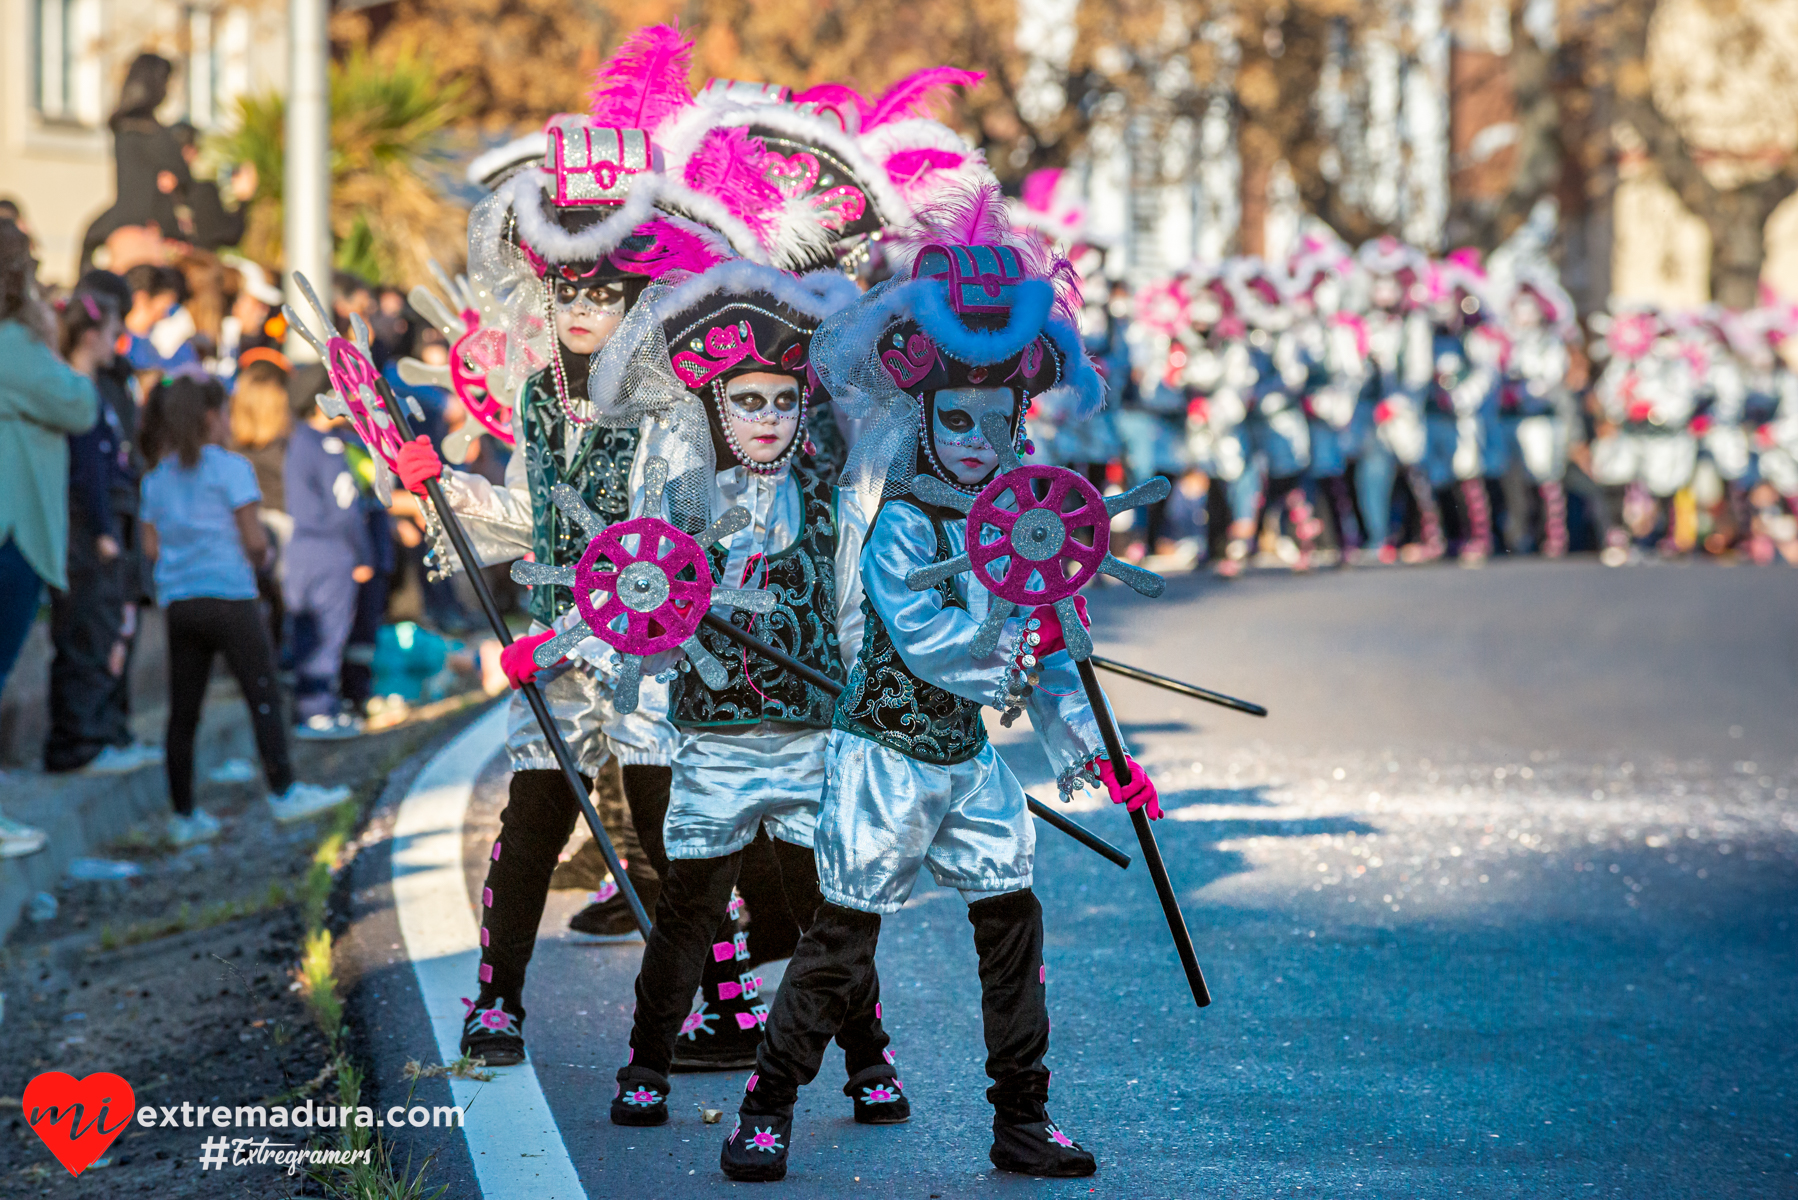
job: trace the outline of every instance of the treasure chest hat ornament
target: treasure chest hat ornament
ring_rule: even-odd
[[[931,242],[920,247],[913,264],[914,293],[910,298],[910,319],[894,324],[881,349],[881,362],[898,388],[914,395],[946,389],[973,387],[1010,387],[1029,399],[1059,385],[1069,356],[1047,329],[1056,300],[1052,282],[1031,275],[1016,248],[1007,244]]]

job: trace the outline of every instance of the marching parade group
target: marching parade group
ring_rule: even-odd
[[[553,870],[584,809],[571,786],[618,762],[628,821],[597,840],[641,847],[617,883],[653,911],[609,1120],[632,1128],[667,1124],[674,1071],[754,1068],[719,1162],[733,1180],[782,1179],[794,1134],[794,1102],[836,1041],[856,1122],[902,1123],[929,1104],[902,1083],[875,964],[882,917],[903,907],[921,870],[963,894],[978,956],[996,1167],[1038,1176],[1090,1176],[1096,1159],[1050,1118],[1044,914],[1031,889],[1035,831],[1024,792],[988,740],[982,707],[1029,717],[1065,796],[1090,785],[1148,819],[1161,816],[1153,783],[1124,752],[1091,675],[1083,604],[1069,590],[1102,570],[1155,595],[1154,575],[1108,556],[1111,520],[1148,501],[1149,548],[1169,490],[1149,475],[1203,473],[1228,523],[1220,570],[1241,570],[1265,533],[1313,554],[1328,515],[1338,547],[1374,557],[1493,552],[1489,480],[1526,472],[1543,553],[1567,550],[1563,475],[1585,441],[1596,482],[1665,499],[1708,470],[1742,495],[1794,495],[1791,372],[1775,352],[1780,327],[1749,316],[1704,327],[1717,353],[1695,354],[1697,329],[1634,314],[1613,321],[1594,393],[1605,413],[1598,437],[1580,438],[1572,304],[1527,238],[1485,263],[1309,235],[1284,266],[1237,259],[1140,292],[1093,296],[1031,203],[1008,204],[977,150],[929,113],[934,98],[980,77],[947,67],[916,72],[874,99],[834,83],[804,89],[722,80],[689,88],[692,48],[673,27],[639,29],[600,68],[585,107],[473,164],[488,193],[470,215],[467,275],[412,300],[454,343],[448,364],[401,363],[406,380],[448,386],[485,430],[515,447],[502,482],[445,463],[428,438],[400,439],[339,338],[318,346],[332,365],[333,398],[405,488],[430,497],[435,569],[506,561],[531,591],[531,629],[501,656],[515,692],[506,746],[513,770],[481,897],[480,964],[460,1049],[497,1067],[525,1060],[526,974]],[[790,959],[773,996],[758,972]],[[1137,479],[1116,479],[1120,448]]]
[[[1282,564],[1302,569],[1326,558],[1365,564],[1429,561],[1451,553],[1474,565],[1501,551],[1561,557],[1579,540],[1594,545],[1606,565],[1622,565],[1638,553],[1743,552],[1754,562],[1798,561],[1798,374],[1785,353],[1798,324],[1798,306],[1672,311],[1632,304],[1581,322],[1546,250],[1554,234],[1552,206],[1544,206],[1490,257],[1466,248],[1438,258],[1388,236],[1351,248],[1326,226],[1309,220],[1283,263],[1247,257],[1194,267],[1133,291],[1089,298],[1085,327],[1115,399],[1101,419],[1038,441],[1048,458],[1073,465],[1120,463],[1131,475],[1185,474],[1216,486],[1209,542],[1220,575],[1239,574],[1268,539]],[[1027,225],[1064,234],[1081,226],[1077,207],[1056,203],[1056,181],[1050,177],[1018,206]],[[1166,549],[1153,511],[1144,550]]]

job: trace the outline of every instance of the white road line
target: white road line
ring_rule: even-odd
[[[441,1062],[456,1059],[465,1010],[460,997],[474,992],[479,958],[478,927],[463,876],[463,823],[476,775],[503,742],[507,707],[501,703],[430,760],[403,801],[393,830],[392,887],[399,926],[435,1036]],[[528,1057],[522,1065],[498,1069],[494,1081],[449,1080],[455,1104],[466,1108],[463,1131],[482,1195],[494,1198],[530,1197],[534,1200],[586,1200],[586,1195]]]

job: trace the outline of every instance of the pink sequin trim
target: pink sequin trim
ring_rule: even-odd
[[[759,1079],[759,1073],[752,1073],[746,1083],[746,1092],[753,1092]]]
[[[479,969],[478,975],[481,982],[486,983],[492,981],[492,969],[491,965],[483,963]]]
[[[491,909],[493,905],[493,895],[490,887],[484,887],[482,893],[482,903],[484,907]]]
[[[490,946],[490,931],[484,926],[480,932],[480,941],[483,948]]]
[[[497,839],[493,846],[492,853],[492,861],[498,862],[501,854],[501,844]]]
[[[1046,965],[1039,966],[1039,983],[1046,984]]]

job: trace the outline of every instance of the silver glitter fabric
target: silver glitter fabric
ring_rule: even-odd
[[[827,901],[853,910],[886,914],[898,911],[912,893],[919,870],[927,867],[938,884],[971,893],[1003,893],[1032,885],[1035,828],[1021,786],[990,744],[973,758],[947,766],[920,762],[890,748],[842,730],[831,730],[827,762],[828,777],[814,843],[822,893]]]
[[[667,720],[668,688],[651,678],[643,679],[636,711],[622,715],[613,707],[611,682],[605,672],[584,661],[574,660],[543,687],[546,701],[583,774],[596,772],[614,753],[622,765],[668,765],[673,757],[674,730]],[[558,768],[558,764],[528,704],[515,692],[508,707],[506,748],[514,770]],[[544,627],[533,622],[531,633],[543,633]]]
[[[848,908],[881,913],[898,911],[912,890],[919,869],[927,866],[938,883],[968,892],[1001,892],[1030,886],[1035,834],[1020,785],[989,744],[961,763],[924,763],[890,747],[840,728],[831,732],[826,790],[814,844],[825,898]],[[956,596],[966,608],[947,606],[935,588],[915,593],[903,582],[908,574],[936,558],[935,531],[928,517],[908,502],[885,505],[862,554],[861,575],[869,603],[885,625],[909,673],[936,686],[990,706],[1004,705],[1014,656],[1024,631],[1022,618],[1010,619],[993,655],[975,659],[970,650],[989,600],[965,572],[951,578]],[[1026,709],[1064,793],[1085,781],[1083,766],[1101,751],[1101,739],[1071,659],[1061,650],[1041,660]],[[943,526],[951,555],[965,550],[965,521],[947,521]]]
[[[717,858],[745,848],[765,823],[771,837],[800,846],[811,848],[825,776],[825,748],[829,731],[765,725],[748,730],[719,733],[680,731],[674,755],[672,794],[664,829],[666,852],[671,859]]]

